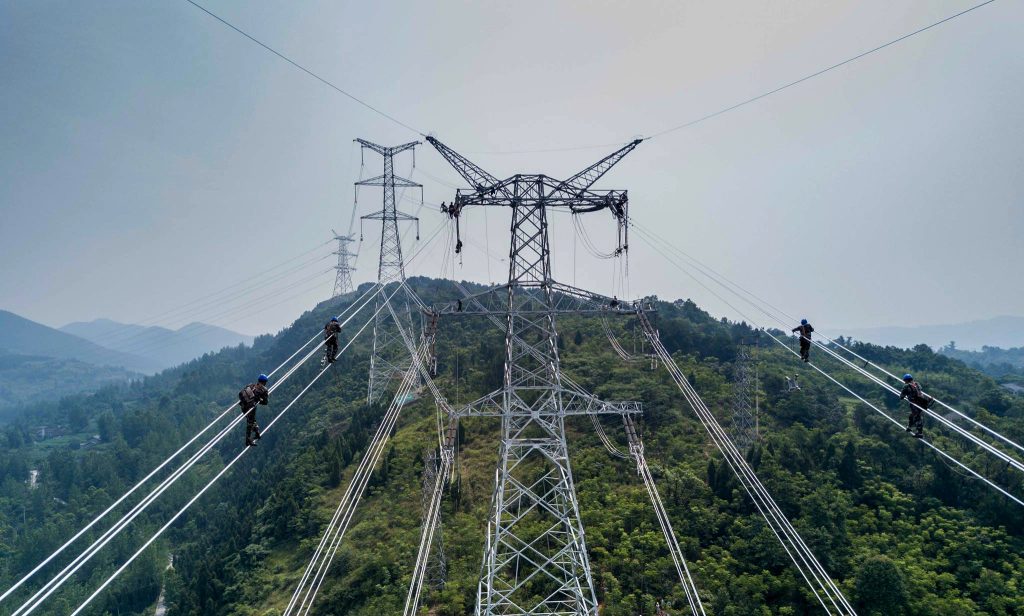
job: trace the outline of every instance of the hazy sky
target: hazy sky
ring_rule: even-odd
[[[53,326],[101,317],[178,326],[194,318],[251,333],[274,331],[332,292],[329,245],[291,264],[316,260],[251,292],[252,280],[213,301],[161,318],[167,312],[310,250],[348,226],[360,164],[355,137],[393,145],[418,136],[370,112],[261,49],[182,1],[0,1],[0,307]],[[1002,0],[856,62],[704,123],[645,142],[598,185],[629,190],[634,219],[784,309],[811,318],[819,327],[939,323],[1024,313],[1021,278],[1024,187],[1024,3]],[[751,2],[254,2],[207,0],[208,7],[351,92],[464,153],[499,177],[526,171],[567,177],[615,147],[527,154],[506,152],[622,142],[686,122],[807,74],[970,6],[965,1]],[[446,251],[446,229],[409,268],[409,273],[484,281],[506,276],[509,211],[466,212],[467,251],[461,267]],[[736,316],[633,234],[628,294],[693,298],[719,315]],[[556,278],[599,291],[627,295],[615,280],[616,262],[593,258],[575,238],[569,216],[553,216]],[[426,143],[395,167],[424,184],[428,202],[450,200],[459,178]],[[368,225],[356,279],[375,279],[379,229]],[[583,219],[599,248],[611,250],[612,219],[602,212]],[[415,251],[444,219],[429,205],[421,212],[423,241],[407,243]],[[380,192],[360,193],[359,215],[379,208]],[[381,173],[380,158],[367,153],[365,176]]]

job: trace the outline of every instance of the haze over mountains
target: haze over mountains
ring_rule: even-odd
[[[165,367],[160,362],[138,355],[125,353],[105,347],[83,338],[65,333],[7,311],[0,311],[0,349],[6,350],[9,354],[64,359],[72,359],[97,366],[115,366],[142,373],[153,373]]]
[[[937,350],[954,340],[958,349],[978,350],[985,346],[1011,348],[1024,346],[1024,317],[1010,316],[999,316],[993,318],[962,323],[919,326],[901,326],[843,329],[823,328],[832,333],[850,336],[858,340],[888,346],[907,348],[923,343]]]
[[[0,408],[31,401],[93,391],[105,385],[140,378],[180,364],[225,347],[252,343],[253,338],[218,327],[194,322],[177,330],[124,324],[102,319],[86,323],[71,323],[57,330],[7,311],[0,310]]]
[[[154,326],[144,326],[121,323],[107,319],[97,319],[89,322],[72,322],[58,329],[63,332],[85,339],[113,350],[129,354],[136,354],[157,362],[164,368],[175,366],[200,356],[207,352],[216,351],[225,347],[252,343],[254,337],[241,334],[216,326],[195,322],[175,330]]]

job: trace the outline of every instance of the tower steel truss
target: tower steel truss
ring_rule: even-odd
[[[378,220],[382,222],[378,279],[380,284],[376,299],[376,312],[368,387],[367,402],[372,404],[378,400],[392,381],[404,374],[410,363],[398,330],[399,326],[405,328],[415,340],[410,300],[404,288],[400,293],[402,298],[394,297],[392,302],[396,310],[393,316],[390,311],[379,309],[387,300],[385,290],[389,284],[404,283],[405,275],[400,233],[398,229],[398,221],[416,222],[418,239],[418,217],[398,211],[396,203],[396,188],[423,188],[420,184],[394,174],[394,157],[398,154],[413,150],[420,142],[416,141],[393,147],[387,147],[361,139],[356,139],[363,151],[370,150],[382,156],[384,160],[384,174],[356,182],[356,186],[379,186],[383,188],[383,206],[381,210],[361,217],[361,221]]]
[[[477,614],[596,615],[598,606],[568,453],[564,422],[566,415],[604,413],[627,414],[640,412],[640,404],[604,402],[566,383],[560,372],[555,314],[629,310],[612,300],[566,285],[560,285],[552,280],[547,208],[564,207],[577,214],[609,210],[619,224],[620,249],[627,248],[627,192],[616,190],[591,190],[592,185],[641,142],[636,140],[564,181],[541,175],[515,175],[501,181],[431,136],[427,139],[473,188],[458,190],[451,212],[457,221],[464,207],[471,205],[511,207],[512,217],[508,283],[459,301],[456,308],[448,307],[440,311],[502,317],[506,327],[503,388],[470,404],[458,414],[500,416],[502,421],[500,453],[477,600]]]
[[[349,246],[354,240],[351,234],[344,236],[338,234],[332,228],[332,233],[334,233],[334,238],[338,243],[337,250],[332,253],[338,256],[337,266],[335,266],[336,276],[332,297],[333,298],[349,293],[353,290],[353,286],[351,274],[355,271],[354,263],[356,255],[349,250]]]
[[[757,437],[755,412],[753,400],[755,395],[755,376],[750,352],[746,345],[739,344],[734,365],[732,421],[730,432],[733,442],[741,452],[746,453]]]

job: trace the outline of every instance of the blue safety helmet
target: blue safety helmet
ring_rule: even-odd
[[[808,323],[807,319],[802,319],[801,321],[801,325],[807,325]]]
[[[908,382],[913,380],[913,376],[910,374],[908,373],[903,376],[903,381]]]
[[[331,320],[331,322],[338,322],[338,318],[336,317],[332,317]]]
[[[264,383],[268,382],[269,378],[266,374],[260,374],[257,380],[258,380],[259,383]]]

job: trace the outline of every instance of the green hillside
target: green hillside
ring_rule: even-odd
[[[69,392],[82,393],[95,391],[106,385],[126,382],[143,376],[121,368],[108,366],[97,366],[73,359],[64,359],[27,355],[10,354],[0,350],[0,421],[4,421],[9,410],[22,404],[47,399],[57,399]]]
[[[860,614],[1024,614],[1024,528],[1021,508],[942,460],[778,347],[757,346],[751,351],[760,377],[759,403],[762,438],[747,455],[758,475]],[[85,612],[94,615],[151,613],[163,587],[169,616],[280,615],[383,411],[365,404],[368,338],[362,338],[223,480]],[[257,337],[253,347],[228,349],[130,386],[110,387],[90,396],[22,409],[22,413],[59,420],[81,413],[103,442],[82,450],[80,443],[30,443],[24,420],[7,427],[0,459],[0,587],[5,589],[228,405],[240,386],[284,359],[344,304],[321,304],[278,335]],[[612,352],[598,320],[559,319],[564,372],[604,399],[640,399],[646,408],[641,425],[649,462],[709,614],[819,614],[821,608],[725,465],[667,374],[645,361],[626,363]],[[419,538],[422,456],[436,444],[433,402],[425,391],[405,409],[312,612],[321,616],[400,614]],[[609,457],[588,420],[569,421],[570,449],[598,596],[606,616],[652,615],[659,600],[670,614],[685,614],[683,594],[646,493],[630,461]],[[497,454],[499,421],[477,417],[461,424],[457,470],[443,508],[443,539],[449,567],[447,587],[425,594],[422,614],[472,614]],[[737,343],[756,339],[749,327],[712,318],[689,301],[659,302],[657,321],[663,342],[723,424],[729,424]],[[928,390],[1020,441],[1024,439],[1024,398],[1006,396],[991,378],[922,346],[910,351],[857,344],[857,352],[898,372],[912,370]],[[486,319],[443,318],[438,332],[439,385],[452,403],[463,403],[499,387],[504,337]],[[198,471],[187,476],[36,613],[67,614],[238,450],[243,438],[239,430]],[[942,436],[937,442],[1021,495],[1021,477]],[[876,404],[897,410],[899,402],[824,359],[821,365]],[[316,368],[310,364],[276,392],[260,416],[267,419],[309,381]],[[458,295],[449,282],[415,278],[413,285],[428,303]],[[624,448],[622,426],[605,418],[605,430]],[[785,377],[799,374],[803,390],[786,393]],[[624,346],[632,348],[632,323],[619,323]],[[39,470],[39,485],[31,490],[26,481],[30,470]]]

